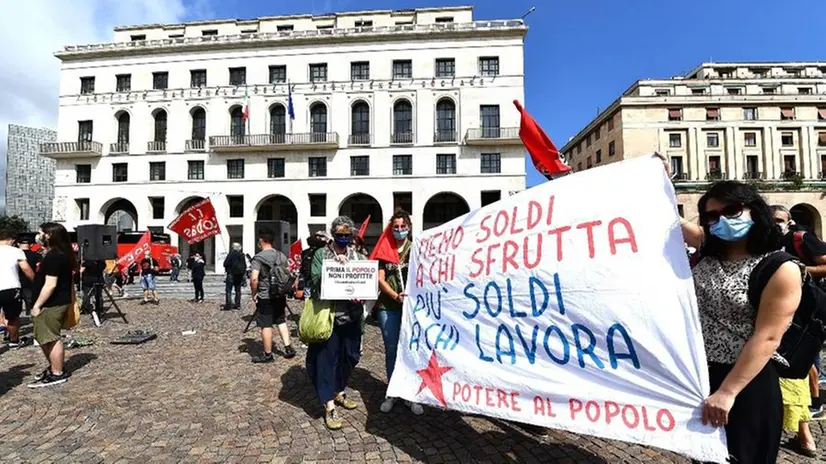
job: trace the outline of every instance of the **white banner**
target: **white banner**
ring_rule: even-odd
[[[351,261],[346,264],[341,264],[334,260],[324,260],[322,269],[321,298],[325,300],[375,300],[378,292],[378,261],[358,260]]]
[[[727,456],[724,430],[701,424],[701,404],[709,393],[708,373],[692,279],[680,230],[674,191],[659,159],[644,158],[583,172],[549,182],[475,211],[416,237],[412,254],[396,368],[387,395],[456,410],[663,448],[702,460],[723,462]]]

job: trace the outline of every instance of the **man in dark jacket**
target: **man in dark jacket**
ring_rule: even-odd
[[[233,243],[231,251],[227,255],[223,264],[226,273],[225,277],[226,289],[224,310],[236,309],[240,309],[241,301],[241,288],[247,269],[246,260],[239,243]],[[235,292],[234,306],[231,299],[233,288]]]

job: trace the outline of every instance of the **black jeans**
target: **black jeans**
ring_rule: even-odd
[[[243,280],[244,275],[227,275],[225,281],[226,285],[225,302],[227,307],[231,306],[232,296],[232,291],[235,290],[234,306],[240,308],[241,302],[241,288]]]
[[[204,277],[197,277],[193,278],[193,282],[195,291],[195,300],[200,300],[200,301],[204,300],[204,292],[203,283]]]

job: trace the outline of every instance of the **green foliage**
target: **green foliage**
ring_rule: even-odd
[[[8,231],[15,235],[16,235],[30,231],[28,223],[24,219],[17,216],[4,216],[0,216],[0,230]]]

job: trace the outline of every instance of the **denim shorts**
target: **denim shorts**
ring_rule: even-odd
[[[151,274],[141,276],[140,280],[141,290],[156,290],[156,276]]]

